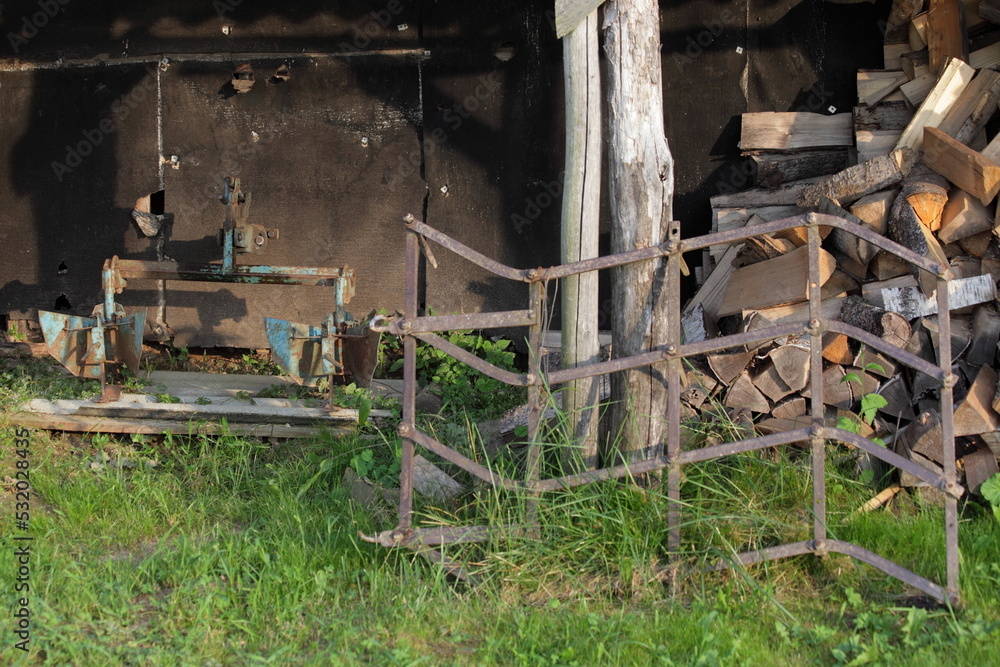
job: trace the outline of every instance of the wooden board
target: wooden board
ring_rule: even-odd
[[[924,127],[924,151],[921,161],[944,176],[955,185],[978,198],[984,206],[989,204],[1000,190],[1000,166],[985,156],[960,143],[934,127]]]
[[[808,270],[808,248],[803,246],[783,256],[735,270],[730,278],[725,295],[719,309],[719,316],[738,313],[745,309],[757,309],[777,305],[793,303],[807,298]],[[836,260],[827,252],[820,248],[819,252],[821,285],[829,279],[836,267]]]
[[[853,144],[853,131],[851,115],[845,113],[829,115],[806,112],[758,112],[742,114],[741,150],[787,150],[822,147],[849,146]]]
[[[928,127],[935,128],[941,123],[946,113],[955,102],[972,79],[975,72],[969,65],[957,59],[951,58],[938,80],[908,125],[896,146],[897,149],[906,147],[916,151],[920,149],[924,139],[924,129]]]

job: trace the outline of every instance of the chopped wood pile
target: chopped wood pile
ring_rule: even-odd
[[[984,480],[998,472],[1000,409],[997,369],[1000,317],[996,286],[1000,275],[1000,227],[996,200],[1000,185],[1000,135],[990,122],[998,110],[1000,93],[1000,1],[931,3],[925,12],[922,0],[894,0],[886,26],[883,69],[857,72],[858,104],[851,113],[764,112],[743,114],[740,150],[754,163],[756,188],[711,197],[713,231],[725,231],[815,211],[862,225],[952,269],[955,277],[949,288],[955,408],[956,451],[966,487],[975,494]],[[696,275],[700,288],[685,308],[683,322],[686,342],[808,319],[808,260],[804,228],[707,249]],[[864,437],[879,438],[899,454],[937,471],[943,462],[940,439],[939,382],[834,332],[823,337],[823,386],[829,426],[851,420]],[[822,226],[823,246],[819,266],[823,317],[843,320],[937,365],[938,321],[935,276],[915,268],[854,235]],[[804,335],[708,355],[693,364],[683,396],[686,408],[693,416],[705,411],[712,396],[727,408],[754,415],[757,432],[770,433],[800,428],[808,422],[810,340]],[[921,486],[923,482],[903,473],[901,486]],[[874,419],[859,419],[867,407]]]

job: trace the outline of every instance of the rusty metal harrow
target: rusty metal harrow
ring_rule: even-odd
[[[680,549],[681,467],[688,464],[795,443],[808,443],[812,461],[812,539],[741,553],[732,563],[745,565],[797,555],[839,553],[858,559],[946,604],[959,604],[958,501],[964,490],[957,482],[953,430],[953,385],[948,288],[952,271],[864,227],[833,216],[811,213],[768,223],[681,240],[678,222],[671,223],[665,242],[660,245],[554,267],[519,270],[498,263],[410,216],[406,217],[406,277],[404,314],[372,328],[402,337],[404,353],[403,414],[397,430],[403,441],[397,527],[367,539],[388,547],[408,547],[440,563],[451,573],[464,578],[469,574],[434,547],[489,540],[491,526],[423,527],[413,525],[414,448],[421,446],[492,486],[526,491],[529,495],[524,533],[537,535],[537,498],[540,493],[666,469],[668,503],[668,548],[672,554]],[[802,333],[811,339],[809,425],[795,430],[682,451],[680,435],[683,364],[685,358]],[[809,261],[809,320],[691,343],[683,343],[681,329],[680,279],[684,253],[801,227],[807,230]],[[650,365],[664,364],[668,383],[667,438],[664,455],[622,465],[548,478],[541,478],[539,428],[543,387]],[[828,537],[825,478],[827,446],[832,440],[849,444],[945,492],[946,582],[942,586],[860,546]],[[666,261],[665,297],[668,301],[668,344],[637,355],[544,374],[539,364],[547,281],[642,261]],[[938,474],[852,432],[827,426],[824,420],[821,339],[825,332],[840,332],[940,382],[940,408],[944,458],[943,474]],[[857,236],[937,277],[939,333],[938,366],[853,326],[821,317],[819,268],[820,226],[837,228]],[[513,479],[494,472],[419,429],[415,419],[417,340],[437,348],[490,377],[511,385],[529,388],[528,449],[524,479]],[[418,316],[419,251],[430,240],[500,277],[529,284],[528,306],[524,310],[448,316]],[[528,326],[529,368],[525,375],[502,370],[444,340],[436,333],[456,329],[484,329]]]

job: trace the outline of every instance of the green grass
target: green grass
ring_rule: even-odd
[[[961,527],[963,611],[909,608],[906,587],[844,556],[794,558],[746,569],[707,573],[700,567],[741,550],[809,537],[811,483],[808,455],[795,449],[742,456],[685,467],[683,551],[671,559],[667,553],[666,500],[658,490],[608,482],[546,495],[539,508],[543,540],[521,537],[447,550],[483,579],[476,589],[448,581],[439,568],[407,551],[387,550],[358,538],[392,527],[391,510],[371,512],[353,503],[340,481],[352,456],[385,442],[361,436],[337,440],[327,437],[275,445],[233,436],[79,440],[31,432],[32,638],[29,655],[13,649],[14,563],[8,548],[0,562],[0,584],[8,617],[0,626],[0,664],[136,665],[355,664],[397,665],[665,665],[995,664],[1000,643],[1000,523],[979,504],[964,505]],[[944,577],[943,512],[902,495],[889,511],[852,514],[875,491],[833,471],[829,474],[830,536],[857,542],[932,578]],[[524,497],[484,490],[455,506],[418,508],[424,523],[523,522]],[[12,480],[16,458],[14,429],[0,427],[0,474],[6,481],[0,505],[0,533],[6,546],[14,535]],[[101,451],[104,465],[91,465]]]

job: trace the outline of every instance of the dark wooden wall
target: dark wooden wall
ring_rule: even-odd
[[[156,241],[142,236],[129,215],[136,197],[164,188],[166,212],[174,218],[160,252],[176,260],[207,262],[221,256],[214,239],[224,211],[216,200],[225,176],[238,176],[254,197],[251,219],[282,232],[265,253],[240,258],[249,263],[354,266],[359,274],[354,314],[402,305],[402,215],[414,214],[489,256],[522,268],[557,263],[563,139],[561,45],[554,37],[552,2],[396,0],[329,2],[176,1],[155,3],[44,1],[4,3],[0,20],[0,111],[0,275],[0,314],[61,307],[85,315],[100,301],[100,266],[108,256],[156,258]],[[741,2],[662,2],[664,94],[669,140],[677,162],[675,211],[687,236],[707,232],[709,195],[747,185],[737,143],[739,114],[751,110],[848,110],[854,101],[854,70],[881,65],[879,21],[888,12],[888,3],[842,5],[819,2],[750,0]],[[178,345],[263,347],[263,315],[319,324],[333,296],[322,288],[256,287],[168,283],[164,294],[156,284],[134,282],[120,298],[129,308],[156,307],[162,297]],[[499,281],[453,256],[438,251],[439,269],[428,269],[422,286],[427,304],[439,313],[513,308],[523,303],[524,289]],[[250,93],[237,95],[227,87],[233,68],[245,62],[253,67],[257,81]],[[161,155],[178,157],[177,168],[159,165]],[[289,81],[272,77],[280,65],[289,67]]]

